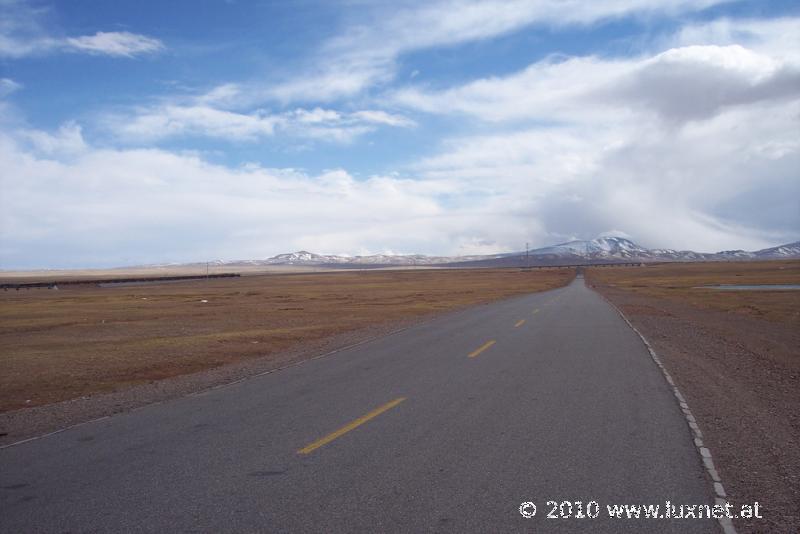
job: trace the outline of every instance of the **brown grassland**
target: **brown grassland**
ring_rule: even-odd
[[[0,412],[50,403],[200,371],[251,358],[269,356],[304,343],[378,324],[411,319],[524,293],[546,290],[567,284],[575,274],[571,269],[546,269],[527,272],[499,270],[414,270],[252,275],[239,278],[111,287],[71,286],[58,290],[38,289],[0,292]]]
[[[14,271],[10,270],[0,271],[0,282],[14,284],[32,282],[46,282],[68,280],[85,280],[131,278],[136,277],[201,276],[206,274],[237,273],[244,275],[289,273],[293,274],[302,273],[345,271],[345,269],[322,268],[315,266],[293,265],[250,265],[244,264],[224,265],[199,263],[192,264],[95,269],[43,270]]]
[[[748,285],[771,284],[800,284],[800,261],[768,261],[764,262],[736,262],[669,264],[653,265],[643,268],[592,268],[588,276],[595,283],[651,297],[671,299],[698,307],[745,315],[800,326],[800,291],[723,291],[712,289],[696,289],[700,286],[736,284]]]
[[[590,269],[587,275],[589,283],[616,304],[653,346],[686,399],[704,434],[704,443],[712,452],[730,501],[736,504],[758,502],[762,505],[764,520],[734,520],[739,532],[800,532],[800,401],[800,291],[723,291],[695,288],[704,285],[729,284],[800,284],[800,261],[771,261],[656,265],[636,268]]]

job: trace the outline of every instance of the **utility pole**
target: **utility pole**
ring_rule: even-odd
[[[587,265],[589,265],[589,242],[587,241],[585,241],[585,252],[584,263]]]
[[[527,241],[525,246],[526,248],[526,270],[530,270],[529,253],[529,244]]]

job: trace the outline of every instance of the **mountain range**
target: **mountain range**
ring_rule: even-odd
[[[637,244],[629,239],[621,237],[599,237],[591,240],[576,240],[523,252],[488,255],[456,256],[397,255],[385,254],[359,256],[325,255],[302,251],[281,254],[261,260],[218,261],[214,264],[231,266],[242,265],[262,266],[271,265],[288,265],[340,267],[419,266],[488,267],[510,266],[575,264],[584,263],[659,262],[724,261],[751,260],[792,259],[800,258],[800,241],[756,251],[732,250],[709,253],[669,249],[648,249]]]

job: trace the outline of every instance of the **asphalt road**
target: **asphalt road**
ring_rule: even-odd
[[[714,498],[677,402],[642,343],[614,310],[579,279],[566,288],[471,308],[359,346],[268,375],[76,427],[60,433],[0,450],[0,532],[527,532],[718,532],[714,519],[608,519],[607,504],[714,504]],[[547,501],[572,502],[572,518],[549,519]],[[536,517],[524,519],[518,510],[523,501],[537,504]],[[599,518],[581,517],[590,501],[598,503]]]

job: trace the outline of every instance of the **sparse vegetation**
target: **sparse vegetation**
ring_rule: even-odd
[[[697,263],[676,263],[634,268],[588,269],[587,279],[593,284],[631,292],[645,296],[665,298],[691,304],[692,306],[758,317],[772,321],[785,322],[800,325],[800,291],[719,291],[712,289],[698,289],[702,286],[730,284],[800,284],[800,260],[784,261]]]

